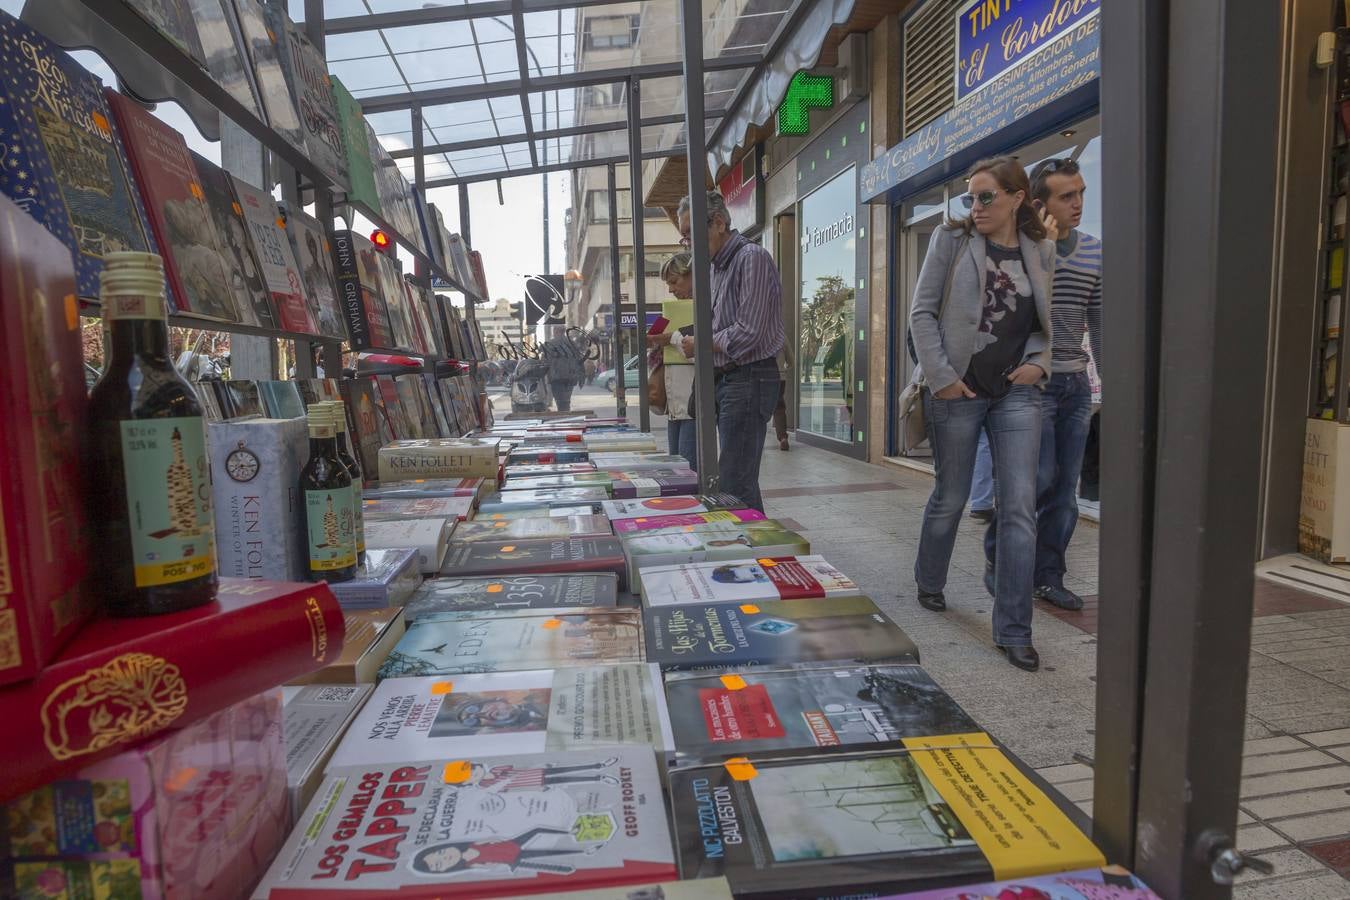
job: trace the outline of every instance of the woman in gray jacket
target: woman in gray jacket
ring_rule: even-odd
[[[1045,224],[1032,206],[1028,178],[1022,166],[1010,156],[978,162],[970,173],[963,201],[971,216],[949,222],[934,234],[917,283],[909,324],[924,385],[923,402],[936,477],[925,511],[915,569],[919,604],[932,611],[945,610],[944,587],[958,527],[969,492],[980,431],[988,434],[994,461],[997,551],[993,574],[985,580],[994,595],[993,641],[1015,667],[1034,672],[1040,665],[1031,637],[1033,575],[1036,541],[1036,482],[1041,424],[1041,391],[1051,368],[1051,286],[1054,252]]]

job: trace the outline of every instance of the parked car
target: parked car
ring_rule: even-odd
[[[639,374],[637,368],[640,357],[630,357],[624,365],[624,381],[625,389],[638,387],[639,383]],[[608,369],[598,374],[597,379],[604,387],[607,392],[614,393],[616,382],[614,369]]]

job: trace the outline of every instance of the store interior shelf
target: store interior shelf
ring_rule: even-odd
[[[353,200],[344,195],[334,197],[334,207],[346,206],[362,215],[423,264],[432,276],[449,284],[451,289],[458,291],[478,304],[486,302],[478,293],[466,287],[444,270],[427,254],[416,246],[412,241],[392,227],[384,217],[376,213],[365,204]]]
[[[85,6],[111,29],[125,37],[162,66],[167,73],[212,105],[293,168],[310,183],[325,190],[346,192],[347,185],[338,181],[315,165],[304,152],[290,144],[284,137],[240,103],[194,60],[160,33],[127,4],[113,0],[74,0]]]

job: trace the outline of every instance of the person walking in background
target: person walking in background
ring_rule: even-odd
[[[558,412],[568,412],[571,408],[571,397],[575,386],[584,374],[580,351],[564,332],[546,342],[543,347],[543,354],[548,364],[548,379]]]
[[[786,341],[777,359],[780,375],[780,383],[778,400],[772,415],[773,426],[780,451],[789,451],[786,406],[786,384],[792,373],[793,365],[793,356]]]
[[[970,517],[988,524],[994,518],[994,487],[993,462],[986,431],[980,431],[969,501]]]
[[[670,453],[682,456],[693,470],[697,471],[697,426],[693,394],[695,371],[694,365],[662,365],[662,371],[665,383],[668,444]],[[692,259],[687,251],[670,256],[661,267],[660,276],[676,299],[693,299]],[[668,344],[678,347],[690,328],[686,326],[669,334],[648,335],[648,344],[656,355]]]
[[[768,422],[779,400],[781,380],[776,358],[786,342],[780,302],[782,282],[770,252],[736,232],[721,193],[711,190],[707,194],[708,251],[711,259],[712,343],[719,442],[720,489],[739,498],[747,506],[763,512],[759,475]],[[678,222],[683,244],[688,247],[691,231],[689,195],[680,200]],[[687,357],[694,357],[695,339],[689,336],[682,339],[682,349]]]
[[[993,457],[998,522],[1002,532],[997,548],[993,620],[993,641],[1012,665],[1031,672],[1039,668],[1039,657],[1032,643],[1032,589],[1036,534],[1036,472],[1041,430],[1041,389],[1051,370],[1051,282],[1055,245],[1046,239],[1047,226],[1032,207],[1027,173],[1013,157],[1001,157],[976,163],[968,179],[968,193],[960,198],[972,215],[960,221],[950,221],[934,233],[916,285],[910,324],[924,390],[923,401],[936,478],[925,510],[915,568],[918,603],[931,611],[946,610],[944,591],[958,526],[968,498],[980,432],[987,431]]]

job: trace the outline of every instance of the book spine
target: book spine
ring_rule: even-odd
[[[351,345],[354,350],[371,347],[370,329],[361,295],[360,275],[351,233],[347,231],[339,231],[334,234],[333,243],[334,262],[340,300]]]
[[[104,759],[168,728],[182,728],[238,702],[331,663],[342,651],[345,630],[342,610],[326,584],[296,585],[272,599],[214,615],[188,615],[189,621],[78,657],[61,659],[43,670],[35,680],[0,690],[0,720],[10,724],[5,753],[7,775],[0,783],[0,803]],[[276,591],[276,583],[265,585],[234,584],[223,587],[221,592]]]

